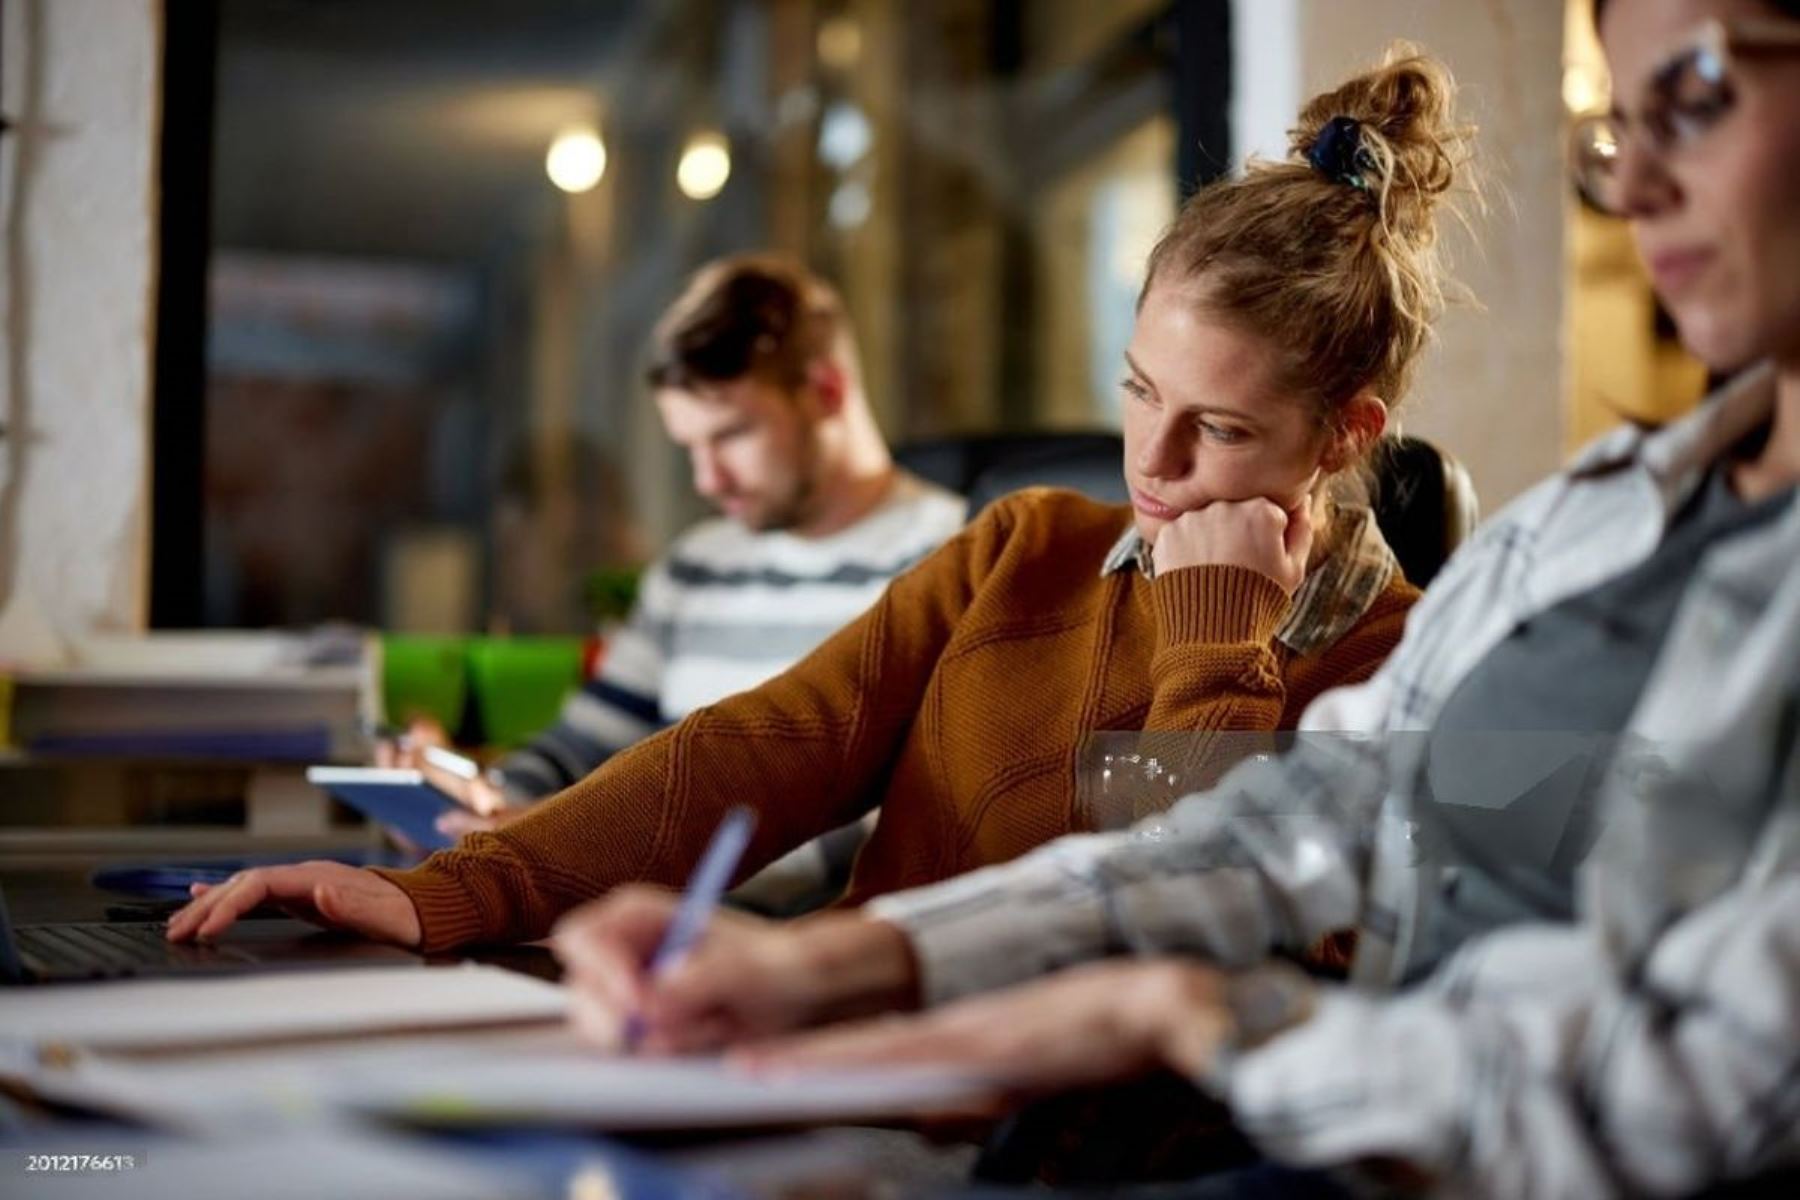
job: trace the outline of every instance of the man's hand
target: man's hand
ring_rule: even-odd
[[[1288,511],[1268,499],[1260,499],[1238,502],[1216,502],[1178,516],[1159,531],[1151,552],[1157,574],[1185,567],[1208,565],[1234,565],[1257,571],[1275,581],[1290,597],[1304,580],[1315,533],[1308,502],[1303,501]]]
[[[1196,1077],[1207,1068],[1231,1025],[1222,975],[1207,966],[1170,960],[1134,960],[1097,963],[1068,970],[1041,981],[957,1002],[917,1017],[884,1019],[752,1045],[733,1052],[732,1058],[754,1072],[779,1074],[818,1069],[913,1065],[951,1066],[992,1083],[1011,1103],[1076,1088],[1128,1080],[1164,1066]]]
[[[417,767],[427,783],[455,800],[474,817],[492,819],[501,817],[509,812],[509,802],[503,791],[485,776],[477,775],[472,778],[444,768],[428,759],[421,759]],[[493,824],[504,823],[496,820]]]
[[[726,911],[714,913],[701,940],[678,966],[654,979],[646,971],[680,902],[675,894],[646,886],[629,886],[567,916],[553,937],[572,995],[570,1016],[580,1036],[609,1050],[621,1047],[626,1023],[636,1017],[644,1033],[638,1048],[651,1053],[689,1053],[793,1029],[848,1012],[865,1013],[916,1003],[916,968],[905,935],[887,924],[841,913],[784,925]]]
[[[196,884],[190,889],[194,898],[168,920],[166,935],[170,941],[211,940],[222,934],[240,917],[264,903],[273,904],[296,917],[327,927],[357,933],[371,939],[416,948],[423,937],[416,909],[406,892],[376,873],[327,860],[285,866],[260,868],[240,872],[219,885]]]
[[[378,766],[418,770],[431,785],[458,802],[466,812],[446,812],[434,823],[440,832],[458,839],[476,831],[490,831],[523,813],[524,809],[513,805],[503,790],[485,776],[469,778],[444,769],[431,762],[424,752],[429,747],[450,749],[449,738],[441,725],[429,718],[418,718],[409,724],[404,735],[398,739],[382,739],[376,743],[376,762]]]
[[[398,738],[380,737],[374,743],[375,766],[387,768],[417,769],[421,766],[423,750],[428,747],[450,748],[450,740],[444,727],[432,718],[418,717],[408,723],[404,732]]]

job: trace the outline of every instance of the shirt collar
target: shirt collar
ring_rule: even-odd
[[[1117,573],[1129,567],[1135,567],[1147,578],[1153,577],[1153,569],[1148,546],[1137,531],[1134,520],[1128,522],[1122,534],[1109,551],[1103,563],[1100,573],[1103,578]]]
[[[1334,509],[1338,546],[1311,570],[1291,600],[1289,610],[1274,637],[1296,654],[1309,654],[1335,643],[1363,617],[1375,600],[1400,573],[1400,566],[1382,535],[1369,507],[1342,503]],[[1154,568],[1149,546],[1139,534],[1134,524],[1130,523],[1105,557],[1100,573],[1103,578],[1133,567],[1146,579],[1154,579]]]

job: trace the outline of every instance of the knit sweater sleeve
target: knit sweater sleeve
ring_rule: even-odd
[[[1259,572],[1239,566],[1203,565],[1159,573],[1151,586],[1157,639],[1151,663],[1152,705],[1143,727],[1150,732],[1268,731],[1277,728],[1286,700],[1282,669],[1273,640],[1290,602],[1278,584]]]
[[[725,812],[739,804],[753,809],[759,820],[737,880],[806,841],[857,818],[879,801],[879,782],[916,714],[935,665],[974,594],[1005,549],[1013,528],[1013,506],[1002,502],[891,585],[876,605],[790,669],[761,686],[697,711],[675,726],[616,755],[580,782],[493,833],[477,834],[410,870],[380,872],[407,892],[419,913],[426,951],[470,943],[526,940],[543,936],[561,913],[628,880],[677,885],[684,880]]]

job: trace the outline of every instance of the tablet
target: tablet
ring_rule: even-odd
[[[437,830],[434,823],[443,813],[464,810],[462,805],[427,782],[420,771],[412,769],[313,766],[307,770],[306,777],[311,782],[379,824],[424,849],[441,849],[453,846],[455,839]]]

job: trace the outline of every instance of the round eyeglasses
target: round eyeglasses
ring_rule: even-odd
[[[1628,209],[1617,166],[1627,141],[1633,138],[1663,161],[1676,158],[1716,129],[1738,105],[1741,70],[1737,55],[1769,50],[1800,49],[1800,22],[1767,20],[1730,23],[1709,20],[1690,41],[1652,72],[1634,116],[1616,108],[1614,113],[1587,117],[1576,122],[1571,131],[1570,162],[1574,182],[1581,197],[1604,212],[1621,215]]]

